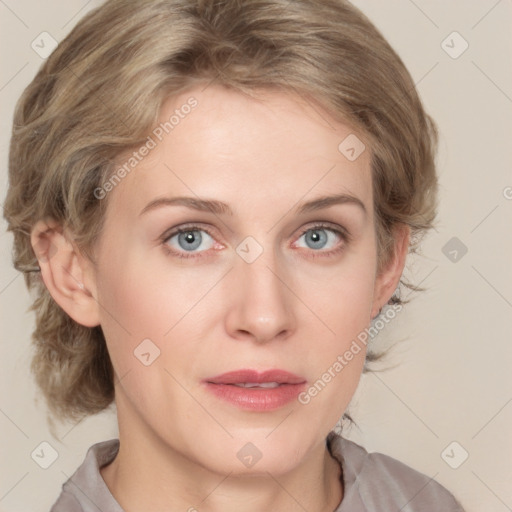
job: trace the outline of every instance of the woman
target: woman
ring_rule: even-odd
[[[4,212],[15,237],[15,263],[37,291],[34,372],[54,417],[78,419],[116,404],[120,438],[93,445],[76,473],[66,483],[52,511],[205,510],[288,511],[463,510],[453,496],[436,482],[384,454],[371,454],[332,431],[346,410],[369,355],[364,332],[384,307],[401,308],[398,288],[408,252],[414,251],[435,218],[437,181],[434,160],[437,137],[434,121],[425,113],[404,64],[366,17],[349,3],[340,0],[110,1],[86,16],[51,55],[21,99],[16,110],[10,157],[10,186]]]

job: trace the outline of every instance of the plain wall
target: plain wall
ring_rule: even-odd
[[[409,68],[428,112],[437,120],[441,138],[438,164],[441,186],[438,228],[424,241],[422,255],[410,260],[405,274],[429,290],[413,299],[381,333],[375,341],[384,345],[399,342],[387,360],[390,371],[364,375],[350,409],[358,425],[346,434],[372,451],[384,452],[429,475],[451,490],[469,512],[503,512],[512,510],[512,378],[512,269],[512,47],[511,40],[512,4],[511,0],[446,1],[394,0],[360,0],[354,1],[385,35]],[[117,436],[116,415],[108,412],[60,429],[62,444],[50,435],[46,421],[46,409],[29,373],[33,314],[27,311],[31,302],[22,277],[11,267],[11,238],[2,219],[0,234],[1,371],[0,426],[1,433],[0,512],[47,511],[59,495],[61,484],[75,471],[91,444]],[[32,79],[43,60],[30,45],[44,30],[60,41],[97,1],[72,0],[64,1],[8,0],[0,3],[2,73],[0,78],[1,126],[0,200],[5,199],[9,140],[14,103]],[[30,455],[45,440],[58,452],[58,459],[47,469],[40,468]],[[465,39],[470,46],[458,57]],[[469,457],[460,465],[466,451]]]

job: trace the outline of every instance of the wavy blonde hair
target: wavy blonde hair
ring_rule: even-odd
[[[300,94],[320,103],[332,117],[352,126],[371,150],[375,222],[380,269],[394,249],[393,229],[402,222],[411,227],[410,252],[416,252],[422,235],[432,226],[436,215],[437,181],[434,162],[437,143],[436,125],[425,112],[413,82],[401,59],[365,15],[345,0],[111,0],[86,15],[52,53],[22,95],[15,109],[9,164],[9,188],[3,213],[14,236],[14,266],[25,274],[27,286],[35,292],[36,329],[33,334],[34,352],[31,369],[54,418],[76,420],[103,410],[114,402],[114,374],[101,327],[90,328],[77,324],[54,302],[37,271],[37,260],[30,241],[30,230],[39,219],[52,218],[72,231],[80,248],[87,252],[98,237],[108,200],[98,200],[93,191],[110,177],[121,154],[142,144],[156,123],[163,101],[199,82],[216,82],[251,95],[259,88],[275,88]],[[400,296],[394,295],[389,304],[402,304]],[[401,284],[416,290],[420,289],[402,279]]]

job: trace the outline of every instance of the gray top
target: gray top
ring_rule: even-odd
[[[368,453],[363,447],[332,432],[327,436],[327,445],[331,453],[341,464],[344,489],[343,501],[334,512],[388,512],[393,511],[410,512],[465,512],[449,491],[429,477],[386,455],[378,453]],[[89,449],[84,460],[75,473],[62,485],[62,492],[49,512],[124,512],[109,490],[98,469],[114,460],[119,448],[119,439],[112,439],[92,445]]]

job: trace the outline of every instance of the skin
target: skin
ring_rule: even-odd
[[[200,381],[236,368],[283,369],[304,377],[310,387],[350,345],[393,294],[402,272],[409,243],[409,229],[396,230],[396,253],[378,276],[369,150],[364,151],[355,161],[350,161],[337,149],[340,142],[354,130],[332,119],[316,105],[288,92],[265,91],[261,102],[214,84],[204,89],[197,87],[167,101],[160,115],[164,121],[192,95],[199,103],[110,193],[103,233],[94,248],[95,264],[80,254],[69,234],[49,219],[36,224],[31,239],[40,259],[43,279],[56,301],[80,324],[102,327],[115,371],[120,450],[114,461],[100,471],[113,496],[127,512],[143,510],[259,511],[334,510],[343,497],[339,465],[326,450],[325,439],[345,410],[357,386],[364,362],[364,349],[306,406],[296,401],[272,412],[243,411],[209,394]],[[230,204],[233,216],[167,205],[140,212],[156,198],[186,196],[214,199]],[[189,223],[200,224],[202,242],[192,258],[179,258],[169,249],[187,254],[185,241],[179,243],[178,236],[166,240],[173,228]],[[363,203],[366,211],[350,202],[299,215],[294,211],[299,204],[333,193],[351,194]],[[328,239],[318,248],[302,233],[320,220],[351,234],[349,242],[330,230],[321,231]],[[145,338],[159,348],[160,356],[146,367],[133,353]],[[250,235],[264,251],[249,264],[235,250]],[[249,469],[242,464],[236,453],[250,441],[261,453],[261,459]],[[51,246],[54,255],[44,258]]]

